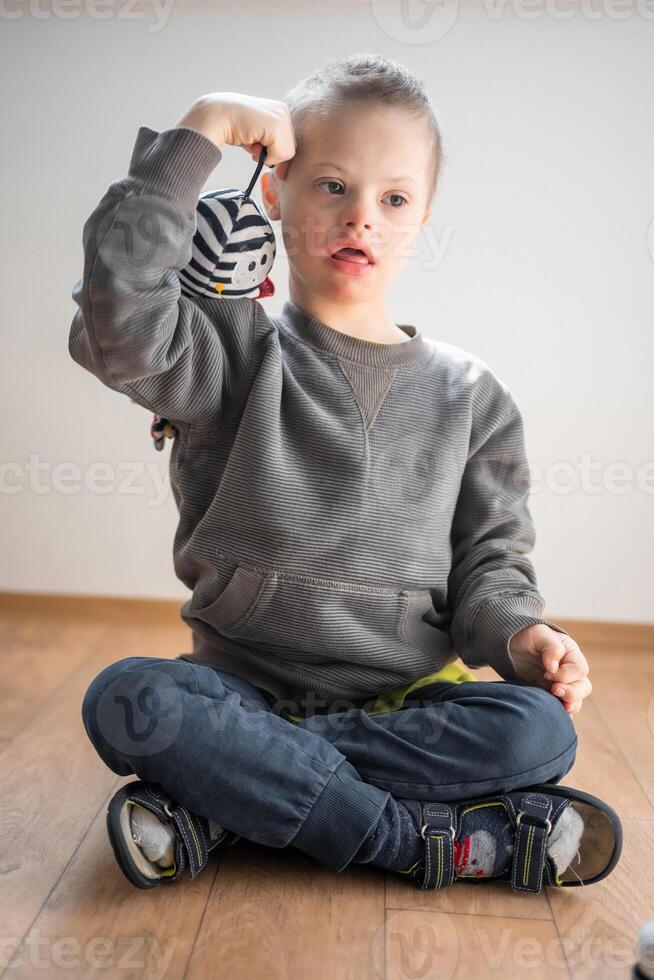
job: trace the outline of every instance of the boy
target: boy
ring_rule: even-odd
[[[586,658],[562,628],[546,621],[528,553],[533,545],[521,415],[508,389],[480,359],[454,346],[429,340],[414,326],[394,323],[385,310],[385,297],[429,213],[442,159],[439,127],[419,81],[400,64],[367,54],[330,62],[278,102],[225,91],[203,97],[168,131],[140,127],[127,178],[112,185],[84,226],[85,269],[72,294],[78,305],[68,344],[73,358],[109,386],[175,423],[170,476],[181,515],[173,549],[176,573],[193,592],[180,613],[193,632],[193,652],[174,659],[130,656],[104,669],[89,686],[82,709],[86,732],[111,770],[141,777],[114,795],[107,816],[109,836],[121,868],[133,885],[148,887],[202,871],[209,854],[245,837],[272,847],[296,846],[336,871],[361,861],[406,874],[424,888],[444,887],[459,878],[495,877],[525,891],[603,878],[618,860],[621,828],[613,810],[593,796],[554,786],[574,763],[577,739],[571,718],[591,689]],[[262,199],[270,220],[280,221],[290,266],[289,299],[276,317],[251,298],[193,300],[180,295],[177,273],[191,256],[197,198],[227,143],[245,148],[255,160],[268,147]],[[492,664],[504,681],[454,684],[446,669],[458,655],[471,668]],[[598,822],[606,832],[601,855],[596,842]]]

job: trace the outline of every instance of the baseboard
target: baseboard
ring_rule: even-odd
[[[152,621],[160,625],[170,622],[178,625],[180,621],[179,612],[184,600],[164,599],[155,599],[144,597],[112,597],[100,595],[18,592],[0,591],[0,612],[14,612],[33,613],[52,618],[69,618],[73,616],[86,621],[100,619],[119,622],[137,618],[141,621]],[[566,629],[577,641],[583,649],[584,644],[595,647],[615,647],[616,651],[625,650],[651,653],[654,649],[654,623],[627,621],[572,619],[558,616],[548,610],[544,617]]]

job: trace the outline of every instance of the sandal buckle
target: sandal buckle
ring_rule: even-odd
[[[420,831],[420,835],[423,840],[426,840],[427,833],[429,829],[429,825],[425,823],[421,826]],[[449,827],[450,835],[453,842],[455,839],[455,830],[451,824]]]
[[[549,818],[545,818],[545,825],[547,829],[547,837],[551,832],[552,828],[552,824]],[[519,810],[516,819],[516,825],[519,826],[524,812]],[[539,826],[541,824],[536,824]]]

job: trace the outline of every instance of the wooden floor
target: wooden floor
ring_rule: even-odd
[[[576,764],[562,782],[607,799],[622,818],[625,835],[623,855],[617,869],[599,884],[520,897],[506,885],[468,886],[461,883],[443,891],[426,893],[379,869],[357,865],[337,875],[291,847],[282,852],[241,840],[221,861],[215,858],[198,878],[145,892],[132,887],[117,868],[105,831],[106,804],[117,788],[135,777],[116,777],[98,758],[84,731],[79,708],[89,682],[106,664],[129,655],[172,657],[190,649],[190,634],[179,617],[179,603],[13,596],[1,595],[0,832],[0,971],[7,977],[108,977],[342,980],[461,978],[628,978],[638,927],[654,914],[654,640],[652,627],[562,621],[589,659],[594,690],[575,720],[580,742]],[[479,679],[500,679],[489,667],[478,672]]]

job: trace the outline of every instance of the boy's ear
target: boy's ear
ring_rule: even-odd
[[[264,172],[261,178],[262,200],[267,216],[271,220],[280,220],[279,198],[276,178],[274,172]]]

